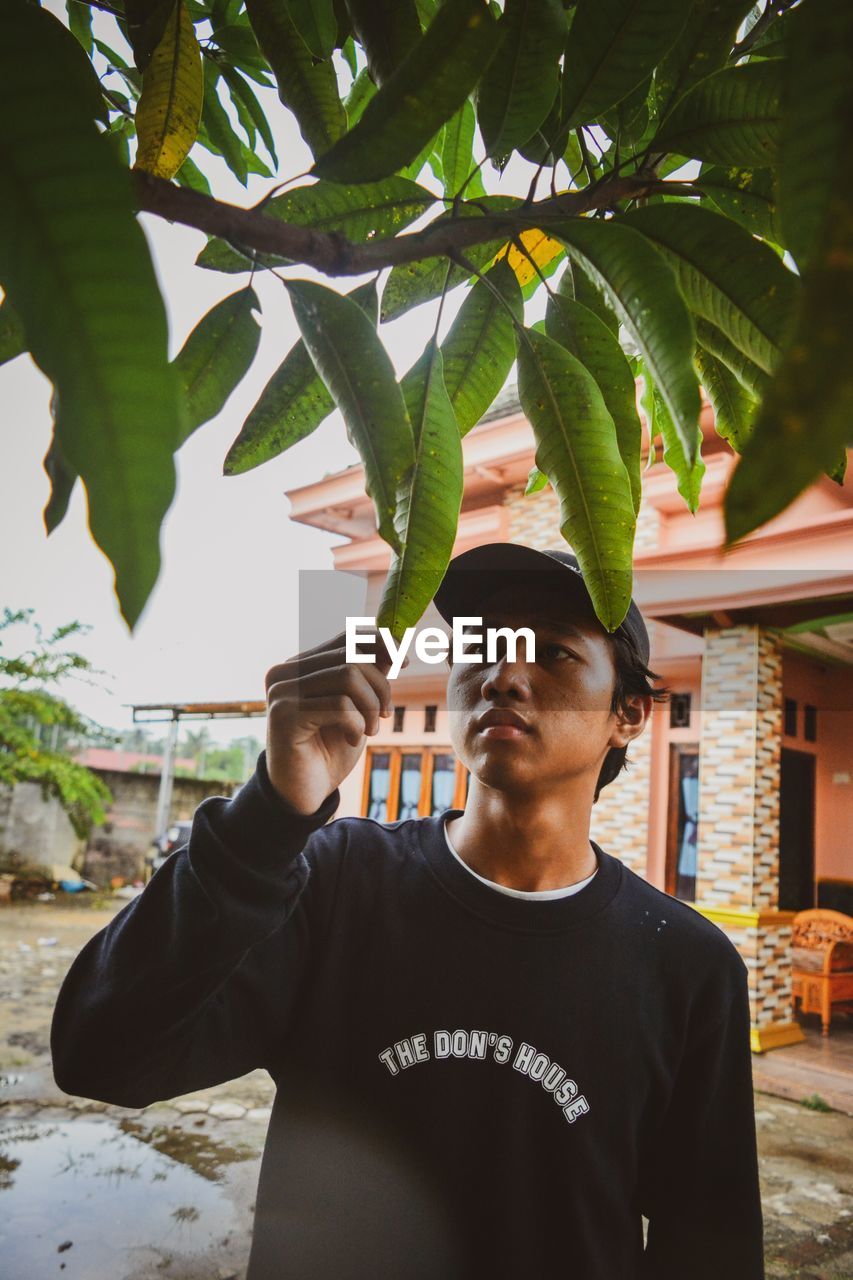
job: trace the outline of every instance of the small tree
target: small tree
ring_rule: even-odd
[[[91,770],[73,761],[67,752],[82,745],[91,736],[113,736],[73,709],[66,701],[46,688],[72,673],[95,673],[95,669],[84,655],[58,648],[67,638],[89,630],[77,621],[61,626],[45,639],[38,623],[32,622],[37,637],[35,646],[13,657],[0,654],[0,782],[11,785],[25,780],[39,783],[45,798],[56,797],[68,815],[77,836],[86,837],[94,824],[104,822],[106,808],[113,798],[108,788]],[[33,609],[14,611],[5,608],[0,623],[0,634],[15,624],[31,622]]]
[[[221,408],[252,364],[260,336],[254,274],[272,271],[287,291],[302,338],[282,360],[223,461],[224,474],[237,475],[281,455],[338,407],[362,459],[379,532],[393,553],[378,620],[398,637],[421,617],[446,569],[454,543],[463,490],[462,438],[488,410],[517,361],[520,398],[537,440],[530,494],[550,481],[560,500],[560,529],[579,557],[600,620],[613,631],[627,611],[641,480],[641,429],[633,389],[642,375],[649,431],[691,512],[698,508],[702,478],[699,380],[714,407],[716,429],[740,457],[724,501],[727,547],[774,517],[824,473],[842,483],[853,417],[853,164],[853,5],[843,0],[212,0],[66,0],[69,28],[31,0],[4,0],[0,46],[0,315],[0,361],[27,350],[54,385],[55,434],[44,463],[53,485],[44,520],[49,532],[62,520],[78,477],[86,488],[91,533],[114,566],[121,613],[133,628],[159,574],[159,527],[175,495],[174,451]],[[210,237],[196,265],[246,280],[203,318],[170,363],[165,309],[137,211],[200,229]],[[426,305],[424,354],[398,381],[376,326]],[[201,168],[204,152],[220,156],[245,187],[250,172],[271,179],[262,201],[247,210],[218,198]],[[314,158],[311,169],[279,145],[258,92],[275,89]],[[444,296],[470,286],[450,332],[439,342]],[[305,265],[341,282],[363,278],[347,292],[302,277]],[[544,321],[535,321],[527,304],[541,288],[548,296]]]

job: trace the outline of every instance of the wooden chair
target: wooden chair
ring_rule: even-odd
[[[823,1036],[829,1035],[832,1005],[853,1000],[853,917],[825,908],[815,908],[796,913],[793,924],[793,1002],[795,1011],[799,1000],[802,1013],[820,1013]]]

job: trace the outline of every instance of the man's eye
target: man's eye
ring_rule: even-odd
[[[548,657],[555,657],[560,658],[565,657],[572,658],[574,655],[566,647],[556,643],[547,643],[541,647],[544,655]]]

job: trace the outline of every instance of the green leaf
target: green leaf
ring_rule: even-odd
[[[0,365],[12,360],[21,354],[27,351],[27,341],[23,325],[19,317],[5,297],[0,305]]]
[[[514,273],[505,261],[499,261],[491,268],[484,279],[475,284],[464,301],[441,347],[445,384],[462,437],[481,419],[505,384],[515,357],[515,336],[513,318],[520,324],[523,318],[523,304],[520,287]]]
[[[610,138],[616,140],[621,148],[627,148],[633,151],[642,150],[641,144],[650,136],[653,125],[650,124],[649,96],[651,89],[651,77],[647,77],[631,94],[624,98],[610,111],[602,115],[599,123]]]
[[[250,26],[246,23],[225,24],[215,31],[214,39],[227,58],[250,74],[250,69],[267,71],[267,63]],[[264,82],[270,84],[268,79]]]
[[[576,219],[550,227],[550,231],[565,241],[572,259],[578,258],[583,269],[603,291],[644,358],[665,400],[689,462],[695,459],[696,432],[701,406],[698,385],[692,362],[695,341],[694,324],[669,265],[643,235],[621,219],[620,223]]]
[[[718,327],[737,347],[766,372],[772,372],[779,359],[780,350],[795,307],[799,281],[770,248],[729,219],[706,208],[680,203],[669,203],[637,209],[619,219],[623,226],[639,230],[666,256],[676,272],[679,287],[691,309]]]
[[[606,629],[613,631],[623,621],[630,602],[632,583],[632,550],[635,522],[629,479],[618,448],[616,430],[596,382],[579,361],[551,338],[527,329],[518,339],[518,385],[522,408],[533,429],[537,445],[534,463],[553,485],[560,501],[560,532],[576,554],[598,618]]]
[[[692,183],[705,194],[721,212],[734,220],[751,233],[776,243],[783,243],[783,235],[774,192],[773,172],[769,169],[742,169],[735,167],[709,166],[703,165],[698,178]]]
[[[210,19],[214,33],[223,26],[234,23],[243,5],[243,0],[210,0]]]
[[[85,483],[92,536],[114,566],[120,610],[132,629],[160,573],[159,528],[175,492],[174,449],[181,430],[180,396],[167,357],[167,322],[145,236],[135,217],[129,177],[93,124],[91,98],[80,90],[78,65],[72,59],[86,57],[67,29],[45,10],[16,0],[4,7],[4,38],[0,46],[0,283],[24,326],[32,355],[58,394],[57,428],[65,458]]]
[[[443,138],[442,161],[445,194],[449,197],[457,196],[474,168],[473,147],[475,128],[475,115],[472,103],[467,98],[458,112],[445,125]],[[466,187],[466,194],[470,197],[473,193]]]
[[[846,475],[848,460],[846,447],[842,447],[837,456],[836,461],[825,469],[826,474],[839,485],[843,485]]]
[[[568,129],[594,120],[625,98],[645,80],[677,38],[688,16],[689,6],[682,0],[579,0],[566,45],[563,96],[563,118]]]
[[[595,380],[614,423],[619,451],[629,476],[634,510],[639,511],[641,496],[641,473],[640,462],[642,431],[636,405],[636,387],[629,364],[615,336],[596,315],[562,289],[549,297],[546,312],[546,334],[579,360]],[[572,287],[570,278],[566,287]]]
[[[750,397],[755,400],[760,400],[765,393],[770,380],[769,375],[752,361],[717,327],[701,317],[696,317],[696,329],[698,342],[705,350],[733,373]]]
[[[695,358],[699,376],[713,408],[716,433],[730,443],[735,452],[741,453],[751,432],[753,419],[757,405],[740,382],[726,365],[701,346],[697,346]]]
[[[376,183],[342,184],[324,181],[295,189],[271,200],[263,207],[265,213],[288,222],[311,227],[319,231],[340,233],[355,244],[392,236],[422,215],[436,200],[436,196],[427,189],[406,178],[393,176]]]
[[[50,58],[63,61],[69,94],[73,96],[75,102],[90,117],[107,124],[109,118],[108,107],[102,92],[100,80],[92,64],[78,41],[60,21],[56,20],[54,24],[44,29],[45,55]],[[22,0],[8,0],[3,9],[11,11],[14,6],[20,6]],[[4,25],[3,39],[8,48],[10,37]]]
[[[529,496],[544,489],[549,484],[548,477],[535,466],[529,470],[527,483],[524,492],[524,496]]]
[[[94,42],[95,47],[107,61],[109,70],[116,70],[137,98],[142,88],[142,76],[135,68],[131,68],[124,59],[104,42],[96,38]]]
[[[69,28],[87,55],[91,58],[94,47],[92,28],[92,10],[87,4],[79,3],[79,0],[66,0],[66,7]]]
[[[242,104],[250,119],[258,130],[274,166],[279,167],[272,131],[263,109],[249,85],[242,75],[232,67],[222,66],[222,75],[228,85],[236,105]]]
[[[383,323],[391,321],[413,307],[440,296],[446,284],[447,293],[468,279],[471,273],[454,265],[448,278],[446,257],[435,257],[393,267],[382,295],[380,316]],[[516,197],[486,196],[471,202],[460,203],[455,213],[450,210],[436,218],[430,227],[458,218],[500,214],[517,208],[522,202]],[[507,242],[503,235],[483,244],[470,246],[465,250],[465,257],[478,269],[484,268]]]
[[[735,67],[727,67],[713,73],[697,83],[675,105],[653,143],[655,150],[665,150],[717,164],[747,168],[772,166],[779,141],[781,113],[781,60],[760,60]]]
[[[642,403],[647,419],[650,439],[660,434],[663,441],[663,461],[676,476],[678,491],[684,499],[690,511],[695,514],[699,506],[702,479],[706,469],[701,453],[702,436],[700,425],[696,425],[693,451],[694,461],[689,463],[670,414],[657,387],[649,376],[648,369],[643,367],[644,389]]]
[[[67,513],[70,498],[78,477],[77,473],[68,463],[62,452],[55,427],[50,446],[42,464],[51,484],[51,492],[42,514],[46,533],[48,537],[62,521]],[[58,398],[54,395],[52,408],[58,406]]]
[[[341,182],[367,182],[384,178],[412,161],[445,121],[459,110],[496,51],[499,26],[481,0],[446,0],[424,35],[369,102],[357,124],[313,167],[317,176]]]
[[[305,279],[286,282],[302,337],[317,370],[342,413],[350,440],[359,453],[365,468],[366,489],[375,506],[379,535],[397,552],[403,550],[394,523],[394,515],[411,479],[414,457],[412,426],[389,358],[369,319],[353,300]]]
[[[564,296],[573,297],[596,315],[617,339],[619,335],[619,319],[603,295],[601,291],[583,269],[578,261],[569,261],[560,281],[559,290]]]
[[[264,389],[227,454],[223,468],[224,476],[242,474],[276,457],[313,432],[335,408],[335,402],[318,374],[301,338],[290,350]],[[378,300],[375,283],[372,281],[353,290],[349,297],[366,312],[375,328],[377,320]]]
[[[173,362],[186,400],[186,424],[181,444],[200,426],[217,415],[254,360],[260,338],[260,328],[252,312],[261,308],[253,288],[246,288],[227,297],[215,305],[197,324]]]
[[[321,59],[329,59],[336,45],[337,35],[337,23],[332,0],[287,0],[293,22],[314,58]]]
[[[435,195],[407,178],[394,176],[380,183],[349,185],[320,181],[311,185],[297,188],[267,201],[263,207],[264,215],[290,224],[309,226],[318,231],[339,233],[355,244],[392,236],[415,220],[437,201]],[[233,248],[221,239],[213,238],[197,257],[196,265],[218,271],[247,271],[253,260],[257,266],[286,266],[289,260],[274,255]]]
[[[356,77],[344,103],[348,125],[350,129],[358,122],[368,103],[376,93],[376,85],[367,68],[363,68]]]
[[[421,26],[414,0],[345,0],[346,9],[351,21],[354,35],[364,49],[370,73],[377,86],[382,85],[395,71],[421,38]]]
[[[358,58],[354,41],[350,34],[340,45],[341,53],[354,81],[357,77],[359,72],[358,65]]]
[[[500,23],[501,38],[497,50],[480,82],[477,94],[477,116],[487,155],[503,161],[517,148],[528,140],[544,121],[550,110],[558,88],[559,74],[558,60],[562,53],[567,29],[565,16],[561,0],[507,0]]]
[[[434,172],[437,166],[440,170],[440,164],[436,166],[433,162],[433,158],[443,145],[443,136],[444,126],[430,139],[411,163],[402,167],[399,173],[412,180],[418,180],[425,165],[429,163]]]
[[[693,84],[723,66],[728,60],[740,25],[753,6],[753,0],[697,0],[689,6],[687,21],[675,43],[655,70],[655,92],[658,115],[662,121],[671,108]]]
[[[850,166],[851,122],[853,115],[853,7],[835,0],[812,0],[791,13],[787,44],[788,58],[784,70],[782,136],[779,160],[778,187],[781,220],[785,233],[784,241],[803,270],[822,241],[827,222],[829,204],[838,173]]]
[[[175,178],[179,185],[210,195],[211,191],[209,183],[205,176],[188,156],[184,161]]]
[[[823,234],[803,275],[801,299],[791,340],[758,411],[751,434],[727,491],[724,509],[727,545],[732,543],[782,512],[824,469],[836,474],[840,452],[850,442],[853,417],[853,367],[849,358],[849,336],[853,322],[853,173],[848,162],[840,167],[830,197]],[[853,147],[853,113],[847,119],[846,156]]]
[[[794,10],[778,14],[750,48],[750,58],[759,57],[779,57],[788,56],[789,50],[788,42],[792,28],[800,20],[795,16],[798,10]]]
[[[130,140],[135,134],[134,120],[124,117],[116,117],[105,134],[107,141],[113,148],[114,152],[124,167],[130,167],[130,151],[129,146]]]
[[[339,98],[336,73],[330,60],[314,61],[294,22],[288,5],[280,0],[246,0],[246,8],[255,36],[275,76],[280,100],[295,116],[302,136],[315,158],[330,149],[346,131],[346,112]]]
[[[518,149],[521,155],[535,165],[554,164],[566,147],[566,137],[570,136],[575,144],[574,136],[568,134],[563,128],[562,111],[562,75],[558,79],[557,91],[547,114],[543,121],[533,133]],[[573,166],[566,161],[571,172]]]
[[[204,64],[205,91],[202,113],[203,130],[198,134],[201,142],[209,140],[217,151],[224,159],[229,169],[243,186],[247,186],[248,170],[242,145],[219,98],[217,90],[219,75],[217,64],[206,58]]]
[[[387,627],[398,642],[407,628],[417,624],[441,583],[453,552],[463,491],[463,459],[461,439],[443,377],[441,353],[432,339],[419,361],[402,379],[402,392],[414,435],[415,465],[409,484],[401,497],[394,520],[402,550],[393,555],[377,615],[377,625]]]

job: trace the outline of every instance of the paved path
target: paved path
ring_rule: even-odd
[[[266,1071],[256,1071],[235,1081],[137,1111],[66,1096],[55,1085],[50,1068],[49,1025],[59,985],[76,952],[124,903],[96,912],[81,902],[69,906],[56,903],[0,907],[0,1251],[20,1260],[7,1280],[41,1280],[42,1276],[84,1276],[88,1280],[152,1280],[179,1275],[181,1280],[244,1280],[257,1178],[274,1086]],[[755,1094],[765,1216],[767,1280],[853,1280],[853,1118],[840,1112],[812,1110],[784,1097]],[[172,1194],[167,1229],[118,1252],[113,1238],[131,1239],[141,1223],[136,1210],[109,1209],[110,1221],[98,1221],[107,1210],[102,1196],[79,1199],[87,1174],[109,1173],[111,1181],[91,1184],[97,1189],[111,1187],[115,1205],[129,1204],[134,1179],[116,1185],[116,1172],[149,1176],[143,1207],[154,1214],[153,1189],[162,1181],[165,1195]],[[70,1224],[60,1199],[61,1180],[38,1182],[38,1215],[26,1203],[27,1152],[37,1140],[61,1145],[64,1172],[73,1170],[78,1191]],[[107,1139],[124,1144],[108,1169],[96,1168]],[[3,1207],[18,1205],[10,1226]]]

